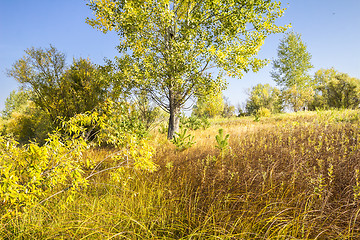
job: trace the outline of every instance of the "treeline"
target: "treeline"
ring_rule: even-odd
[[[52,131],[63,128],[64,123],[79,115],[89,116],[96,113],[100,116],[106,116],[106,128],[103,123],[93,121],[87,124],[81,123],[87,139],[93,140],[100,136],[99,132],[109,129],[108,135],[121,135],[124,131],[139,136],[145,136],[155,123],[169,118],[169,112],[166,106],[157,102],[150,90],[145,88],[132,79],[127,78],[126,68],[121,70],[118,65],[109,60],[102,66],[93,64],[89,59],[73,59],[71,65],[67,65],[65,55],[51,45],[48,49],[32,48],[25,51],[25,56],[14,63],[7,73],[21,84],[21,90],[13,91],[6,100],[0,124],[0,134],[5,135],[11,135],[20,143],[27,143],[33,141],[44,144],[48,136]],[[260,117],[289,110],[293,111],[327,109],[359,108],[360,98],[360,80],[349,76],[334,69],[320,69],[311,77],[308,71],[314,67],[310,64],[311,57],[299,34],[290,31],[281,41],[278,50],[278,59],[273,61],[272,79],[277,83],[277,88],[267,84],[258,84],[249,90],[246,104],[234,106],[222,94],[223,85],[214,86],[211,90],[195,96],[197,100],[192,109],[192,121],[197,122],[196,118],[202,119],[216,117],[251,116]],[[186,120],[181,120],[179,124],[186,125]],[[107,108],[111,105],[111,115]],[[165,125],[163,132],[169,131]]]
[[[250,89],[248,93],[249,97],[243,106],[239,105],[236,112],[233,106],[229,108],[229,104],[223,101],[221,95],[217,94],[210,95],[198,100],[193,112],[196,116],[206,116],[213,117],[217,115],[227,116],[236,115],[240,116],[249,115],[253,115],[257,117],[268,116],[273,113],[279,113],[285,111],[317,110],[318,109],[355,109],[359,107],[360,101],[360,80],[338,71],[333,68],[327,69],[321,69],[315,72],[314,76],[309,75],[309,71],[314,67],[311,63],[311,55],[307,50],[305,43],[301,39],[301,35],[290,31],[281,41],[278,48],[278,58],[272,62],[273,68],[271,75],[278,87],[274,87],[268,84],[258,84]]]
[[[316,72],[313,79],[313,85],[304,91],[295,85],[288,89],[281,90],[268,84],[259,84],[253,87],[249,93],[249,97],[244,110],[247,115],[255,115],[266,116],[272,113],[278,113],[283,112],[285,108],[295,111],[308,110],[313,111],[319,109],[323,110],[334,109],[355,109],[359,107],[360,99],[360,80],[349,76],[348,74],[339,72],[332,68],[330,69],[321,69]]]

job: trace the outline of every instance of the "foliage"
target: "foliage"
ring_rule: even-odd
[[[191,117],[182,116],[180,119],[181,126],[182,126],[185,128],[192,130],[197,130],[201,128],[204,130],[208,128],[210,125],[210,124],[209,120],[205,117],[190,116]]]
[[[214,89],[224,89],[224,81],[220,74],[216,77],[212,77],[209,69],[215,67],[235,76],[241,76],[243,72],[251,70],[256,71],[267,63],[264,61],[254,57],[267,36],[274,33],[282,32],[288,27],[280,27],[275,24],[275,20],[283,15],[280,2],[264,1],[259,0],[241,2],[224,0],[219,2],[209,1],[165,1],[161,0],[147,1],[101,0],[90,0],[88,4],[94,13],[95,19],[86,19],[89,24],[105,33],[110,30],[119,33],[120,41],[118,48],[123,57],[117,59],[117,63],[124,77],[121,79],[131,79],[131,84],[149,93],[156,102],[170,114],[169,123],[168,138],[172,140],[174,133],[178,130],[180,109],[191,96],[198,95],[205,95]]]
[[[29,102],[27,106],[23,111],[17,112],[13,112],[8,120],[5,121],[4,128],[4,134],[13,136],[15,140],[22,144],[28,143],[34,141],[41,145],[45,143],[46,139],[48,138],[48,134],[52,131],[52,123],[48,116],[42,110],[35,106],[33,102]]]
[[[256,115],[258,115],[260,117],[270,117],[271,113],[269,109],[261,107],[261,108],[258,109],[256,113]]]
[[[187,129],[181,126],[180,127],[180,131],[179,133],[175,133],[175,135],[173,139],[170,141],[177,147],[175,148],[179,151],[183,151],[189,148],[194,144],[196,143],[192,140],[194,140],[194,136],[190,135],[192,134],[187,134]]]
[[[335,78],[328,82],[326,87],[327,93],[327,102],[329,107],[340,108],[358,108],[360,103],[360,80],[358,79],[349,77],[347,74],[340,74],[335,76]]]
[[[198,98],[196,104],[193,108],[192,115],[199,117],[203,117],[212,118],[219,115],[223,112],[224,107],[224,103],[222,95],[222,91],[217,91],[217,92],[205,95]]]
[[[8,71],[8,75],[14,78],[32,93],[32,99],[35,103],[38,106],[49,115],[52,121],[56,120],[60,117],[68,119],[78,113],[82,113],[93,109],[110,96],[110,86],[108,80],[100,70],[88,60],[84,59],[74,60],[70,68],[66,68],[65,55],[52,46],[51,47],[46,49],[38,48],[39,49],[32,48],[25,51],[26,55],[22,58],[15,62],[12,68]]]
[[[63,130],[51,133],[46,143],[42,147],[35,143],[30,143],[23,146],[18,146],[18,143],[12,139],[0,135],[0,198],[2,202],[0,209],[3,213],[7,211],[18,210],[21,206],[27,209],[45,201],[61,193],[67,192],[68,201],[73,199],[75,193],[82,188],[84,189],[88,184],[88,179],[106,170],[119,169],[131,166],[136,170],[156,171],[157,165],[152,161],[155,150],[143,136],[139,137],[140,133],[135,130],[139,127],[135,125],[128,125],[133,122],[128,121],[120,123],[116,133],[122,137],[114,142],[113,137],[108,135],[111,122],[107,115],[96,112],[80,114],[63,123]],[[108,169],[101,169],[97,172],[95,171],[99,164],[95,165],[91,160],[83,160],[84,150],[89,148],[88,140],[91,129],[87,126],[99,126],[101,131],[98,135],[102,141],[106,141],[110,142],[117,147],[119,153],[114,155],[110,154],[104,159],[111,158],[116,164]],[[92,169],[91,174],[85,174],[84,169]],[[103,110],[113,111],[109,102],[108,108]],[[121,110],[127,110],[125,105]],[[118,172],[113,173],[116,177]]]
[[[260,120],[260,115],[259,114],[255,114],[254,116],[254,120],[253,121],[255,122],[259,122]]]
[[[163,116],[162,116],[160,107],[155,107],[155,106],[151,104],[148,97],[144,94],[138,94],[138,95],[134,104],[136,108],[135,112],[136,111],[138,111],[139,115],[140,118],[144,125],[146,129],[146,130],[150,130],[160,119],[161,121]]]
[[[313,94],[308,94],[312,89],[312,79],[308,72],[313,66],[310,61],[311,59],[311,54],[307,51],[307,47],[301,39],[301,35],[290,31],[280,42],[278,49],[278,59],[273,61],[273,67],[274,71],[271,72],[271,75],[274,80],[281,88],[284,98],[294,111],[298,111],[305,107],[307,107],[312,99]]]
[[[228,140],[230,136],[231,135],[227,134],[224,137],[224,130],[221,128],[218,130],[219,134],[215,136],[216,141],[217,145],[215,147],[221,150],[222,151],[226,150],[229,146],[229,144]]]
[[[192,115],[199,117],[213,118],[217,116],[220,116],[229,118],[235,115],[235,107],[231,105],[227,98],[223,96],[221,91],[219,91],[216,95],[208,94],[208,95],[198,99],[195,106],[194,105]]]
[[[30,99],[30,93],[25,91],[15,91],[15,90],[10,93],[10,95],[6,98],[5,103],[5,108],[2,112],[2,118],[4,119],[8,119],[10,118],[12,113],[15,112],[21,112],[26,104],[27,106],[27,101],[31,100]]]
[[[75,116],[68,121],[65,121],[63,126],[70,129],[71,132],[88,140],[93,140],[100,145],[105,144],[120,148],[126,147],[130,144],[129,139],[135,138],[138,142],[148,134],[147,130],[144,124],[141,120],[140,113],[137,111],[135,106],[126,102],[113,102],[108,99],[101,107],[90,112],[86,112]]]
[[[162,123],[160,123],[158,130],[159,133],[162,134],[167,134],[168,130],[168,128],[167,123],[166,125],[163,121]]]
[[[294,111],[298,111],[307,109],[310,106],[314,96],[314,91],[312,87],[302,87],[296,84],[287,89],[282,91],[282,96],[283,100],[291,106]]]
[[[88,146],[82,138],[74,139],[65,139],[56,132],[49,136],[49,141],[43,146],[39,146],[34,142],[19,148],[17,141],[0,136],[0,173],[1,177],[0,186],[0,197],[2,201],[1,211],[8,210],[11,214],[10,210],[14,210],[20,207],[26,207],[33,206],[39,203],[41,199],[48,197],[53,193],[67,188],[70,198],[73,196],[78,187],[87,185],[87,181],[83,175],[83,170],[81,167],[81,153]]]
[[[246,111],[249,115],[253,115],[257,113],[261,108],[265,108],[269,110],[271,114],[272,113],[278,113],[282,111],[282,100],[280,95],[280,91],[276,88],[272,87],[268,84],[262,85],[264,84],[258,84],[252,88],[249,94],[249,98],[246,103]]]
[[[334,108],[340,109],[341,108],[358,108],[360,103],[360,80],[349,76],[347,74],[341,73],[332,68],[333,69],[321,69],[316,72],[315,75],[316,88],[315,89],[316,92],[314,100],[312,104],[312,109],[319,108],[325,109]]]
[[[239,101],[236,105],[236,112],[237,112],[236,116],[239,117],[243,117],[247,115],[246,107],[246,103],[241,103],[240,105]]]

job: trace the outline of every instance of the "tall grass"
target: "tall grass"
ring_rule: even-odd
[[[208,130],[198,130],[191,132],[195,137],[196,144],[189,149],[179,152],[163,135],[154,133],[153,142],[157,150],[155,162],[159,165],[159,170],[153,173],[138,171],[128,168],[124,169],[116,182],[107,172],[97,175],[92,181],[88,189],[80,191],[73,202],[66,202],[66,193],[53,198],[43,204],[28,210],[11,218],[1,218],[0,235],[3,239],[360,239],[360,128],[357,111],[328,111],[277,115],[254,122],[252,118],[217,120]],[[216,143],[215,138],[219,128],[230,134],[229,149],[223,154],[215,147]],[[102,161],[111,150],[100,150],[92,149],[86,156],[96,162]],[[100,167],[105,168],[113,163],[104,160]]]

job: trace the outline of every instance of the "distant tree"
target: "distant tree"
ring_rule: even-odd
[[[25,91],[15,91],[15,90],[10,93],[10,95],[6,98],[5,103],[5,108],[2,112],[2,116],[4,119],[8,119],[10,118],[12,113],[14,112],[18,112],[27,105],[27,103],[30,99],[30,93]]]
[[[353,78],[346,74],[338,74],[328,83],[326,88],[328,97],[327,96],[327,100],[329,107],[340,108],[353,108],[351,109],[359,108],[360,100],[360,79]]]
[[[252,88],[249,94],[249,99],[247,100],[246,107],[246,112],[251,115],[253,115],[257,113],[261,108],[265,108],[267,109],[272,113],[278,113],[282,111],[282,100],[280,94],[280,90],[274,87],[272,87],[268,84],[262,85],[264,84],[258,84]]]
[[[316,72],[314,78],[316,82],[316,92],[315,99],[313,104],[313,108],[323,108],[327,109],[332,108],[353,108],[359,108],[360,100],[360,79],[354,78],[344,73],[341,73],[332,68],[333,69],[321,69]]]
[[[92,110],[102,104],[106,99],[111,98],[111,94],[110,83],[106,77],[101,72],[98,68],[87,59],[80,59],[72,61],[74,62],[64,74],[61,83],[59,84],[58,95],[55,95],[54,100],[59,102],[59,107],[54,107],[62,109],[61,115],[69,118],[78,113],[81,113]]]
[[[160,119],[161,119],[161,108],[155,105],[151,100],[147,94],[148,93],[137,93],[139,94],[135,95],[136,101],[135,99],[134,105],[136,109],[135,110],[139,112],[139,117],[140,119],[143,123],[146,129],[147,130],[148,130],[153,126],[154,126],[156,122]]]
[[[284,98],[294,111],[297,111],[307,107],[311,100],[313,95],[312,88],[313,83],[309,71],[313,66],[310,61],[311,57],[310,53],[307,51],[307,47],[301,39],[301,35],[290,31],[280,42],[278,49],[278,59],[273,61],[273,70],[270,74],[274,80],[281,88]]]
[[[231,104],[228,98],[227,97],[223,97],[224,107],[222,112],[222,116],[228,118],[233,117],[235,114],[235,106],[231,105]]]
[[[86,20],[89,24],[104,32],[113,30],[117,32],[121,39],[118,49],[122,55],[117,61],[127,79],[131,79],[136,86],[146,90],[159,105],[169,113],[168,139],[172,139],[179,126],[179,116],[180,110],[190,97],[200,94],[206,94],[208,90],[223,84],[224,80],[220,77],[212,77],[209,71],[210,68],[216,68],[235,76],[242,76],[244,71],[257,70],[268,62],[255,57],[266,37],[273,33],[283,32],[288,27],[280,27],[275,24],[275,20],[284,14],[280,2],[259,0],[249,1],[231,1],[227,0],[215,1],[186,0],[182,1],[169,0],[139,1],[109,0],[90,0],[88,4],[95,14],[95,18]]]
[[[236,105],[235,109],[237,113],[235,114],[239,117],[241,117],[246,116],[247,112],[246,111],[246,102],[241,102],[243,103],[238,102]]]
[[[40,108],[49,113],[50,117],[54,120],[58,114],[58,109],[54,109],[54,104],[58,104],[58,101],[54,101],[54,96],[59,95],[58,89],[66,69],[65,62],[65,55],[52,46],[47,49],[38,49],[32,48],[25,51],[26,55],[15,63],[12,68],[8,71],[8,75],[16,79],[20,83],[22,84],[23,88],[33,92],[33,100]]]
[[[282,97],[285,103],[286,103],[291,106],[291,107],[295,112],[298,111],[308,109],[312,102],[314,97],[314,92],[313,87],[307,86],[303,86],[296,84],[286,89],[283,89],[282,93]]]
[[[214,92],[214,91],[207,95],[199,97],[198,98],[196,104],[194,105],[192,114],[198,117],[207,117],[212,118],[214,117],[222,114],[224,107],[224,103],[222,95],[222,91],[218,91]]]
[[[318,108],[321,109],[327,109],[329,108],[328,103],[326,87],[328,82],[330,82],[339,72],[334,69],[335,68],[331,68],[329,69],[321,69],[317,71],[316,72],[314,76],[314,89],[315,95],[314,93],[314,98],[309,107],[310,110],[314,110]]]
[[[31,99],[31,92],[19,91],[12,91],[5,102],[5,109],[2,114],[3,118],[2,125],[2,134],[12,135],[19,143],[24,144],[30,141],[35,141],[41,144],[43,144],[48,136],[47,134],[51,131],[52,125],[48,115],[38,107],[34,103]]]
[[[32,92],[32,101],[49,115],[52,121],[56,121],[58,117],[69,118],[76,114],[91,110],[106,99],[108,96],[109,83],[106,78],[102,76],[96,66],[92,64],[89,60],[84,59],[74,60],[70,68],[67,68],[65,62],[65,55],[52,46],[50,48],[44,49],[40,48],[38,49],[32,48],[25,51],[26,55],[21,59],[15,62],[12,68],[8,71],[8,75],[14,78],[22,84],[23,88]]]

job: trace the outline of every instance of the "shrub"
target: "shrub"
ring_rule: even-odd
[[[194,136],[187,134],[187,129],[181,126],[180,127],[180,131],[179,133],[175,133],[175,135],[173,139],[170,141],[177,147],[175,148],[179,151],[182,151],[187,149],[191,147],[195,142],[193,142]]]
[[[224,135],[223,129],[222,128],[218,130],[219,133],[220,134],[215,136],[217,145],[215,147],[221,150],[222,151],[226,150],[229,146],[228,140],[230,136],[229,134]]]
[[[102,169],[97,172],[95,171],[101,162],[96,166],[90,161],[83,158],[85,149],[91,146],[88,142],[89,133],[94,129],[88,126],[99,126],[101,131],[99,132],[98,137],[105,136],[109,128],[107,127],[108,121],[107,115],[102,115],[97,112],[85,114],[80,114],[71,119],[63,124],[64,129],[55,131],[50,134],[45,144],[41,146],[34,142],[20,146],[14,139],[0,135],[0,198],[2,202],[0,206],[0,212],[5,213],[10,213],[14,210],[18,210],[24,207],[31,207],[43,202],[57,194],[67,192],[68,201],[71,201],[78,190],[83,189],[88,185],[88,179],[104,171],[120,169],[126,165],[127,167],[131,166],[135,169],[141,169],[149,171],[155,171],[157,167],[152,160],[155,150],[151,146],[146,138],[140,137],[138,133],[134,130],[135,126],[130,125],[125,128],[125,124],[119,127],[123,134],[122,138],[113,143],[119,149],[115,155],[110,154],[103,159],[112,159],[115,164],[107,169]],[[91,174],[86,174],[85,169],[92,169]],[[113,174],[117,175],[116,170]]]
[[[4,120],[3,131],[4,135],[8,134],[14,137],[13,138],[21,144],[25,144],[34,141],[38,142],[40,144],[44,144],[45,140],[48,136],[52,129],[52,123],[48,115],[39,108],[35,106],[33,102],[29,101],[23,108],[18,111],[12,112],[8,118]]]
[[[270,117],[271,113],[271,111],[269,109],[262,107],[258,109],[256,113],[257,115],[258,113],[259,117]]]
[[[148,134],[146,127],[139,117],[139,114],[131,104],[126,102],[119,102],[115,103],[111,101],[107,101],[99,108],[91,112],[86,112],[75,116],[68,121],[63,121],[63,127],[70,130],[74,134],[84,137],[86,140],[90,140],[100,145],[107,145],[120,148],[124,147],[128,144],[128,140],[130,136],[134,137],[138,140],[142,139]]]
[[[71,194],[75,192],[78,187],[87,185],[87,181],[84,176],[81,166],[81,154],[87,145],[82,138],[74,139],[66,139],[62,137],[57,133],[52,133],[45,145],[41,146],[35,143],[31,143],[23,146],[18,146],[18,142],[10,138],[0,136],[0,174],[1,178],[0,183],[0,196],[3,202],[1,210],[13,210],[22,207],[32,206],[40,202],[40,200],[49,196],[54,192],[64,189],[70,193],[68,198],[71,198]]]
[[[183,116],[180,119],[180,124],[185,128],[192,130],[197,130],[201,128],[205,130],[207,128],[210,126],[210,122],[209,122],[207,117],[198,117],[194,115],[194,116],[187,117]]]

